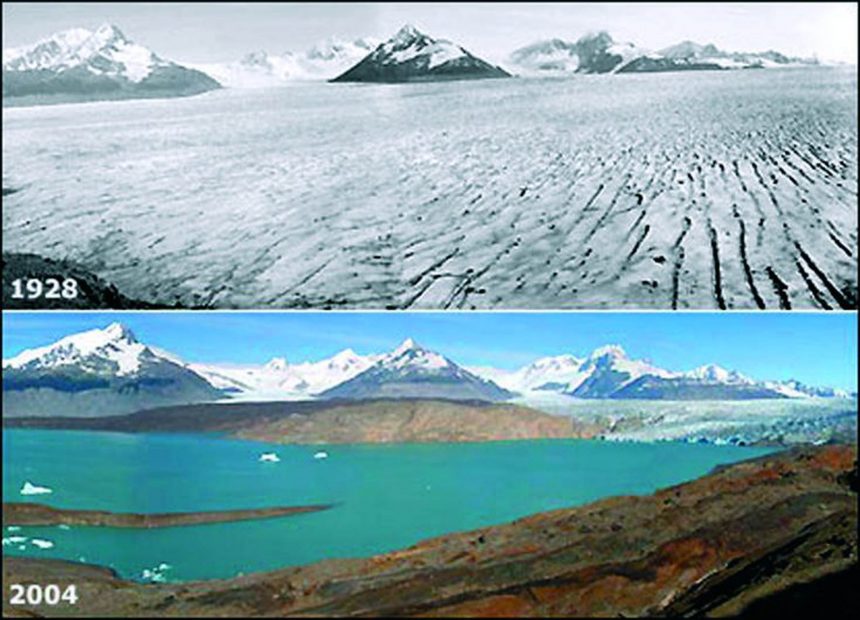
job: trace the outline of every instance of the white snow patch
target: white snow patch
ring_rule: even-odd
[[[146,78],[152,71],[154,63],[154,58],[152,53],[147,49],[139,45],[133,44],[124,44],[117,47],[116,51],[111,54],[112,59],[124,65],[125,69],[125,76],[133,82],[139,82]]]

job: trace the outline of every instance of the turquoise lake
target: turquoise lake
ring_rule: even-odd
[[[751,458],[772,450],[760,448],[673,443],[617,443],[583,440],[544,440],[469,444],[411,444],[307,446],[282,446],[203,435],[134,434],[27,430],[3,430],[3,501],[37,501],[58,507],[134,512],[196,511],[332,503],[332,510],[274,519],[147,530],[88,527],[23,527],[14,532],[4,527],[3,554],[81,560],[114,568],[124,577],[147,581],[153,568],[164,565],[157,575],[168,581],[215,578],[308,563],[326,558],[365,556],[408,546],[428,537],[505,522],[539,511],[578,505],[611,495],[643,494],[708,473],[714,466]],[[25,481],[54,490],[51,494],[26,496],[19,493]],[[281,460],[277,464],[257,461],[262,452],[276,452]],[[53,542],[53,547],[42,549],[31,542],[33,538]],[[314,459],[318,450],[328,451],[328,459]]]

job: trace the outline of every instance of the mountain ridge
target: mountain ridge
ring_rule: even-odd
[[[507,64],[528,74],[615,73],[666,72],[672,71],[745,69],[818,64],[818,60],[790,57],[772,50],[761,52],[729,52],[721,50],[711,43],[703,45],[689,40],[654,51],[639,47],[632,43],[618,43],[605,30],[582,35],[575,43],[558,38],[545,39],[517,49],[509,54]]]
[[[112,323],[105,328],[90,330],[62,338],[53,344],[24,351],[11,359],[3,360],[3,415],[26,416],[30,415],[95,416],[134,411],[157,404],[175,404],[212,401],[222,396],[221,392],[200,376],[172,359],[139,342],[132,331],[120,323]]]
[[[46,102],[88,101],[92,100],[190,96],[221,88],[220,84],[206,74],[162,58],[147,48],[132,41],[114,24],[104,23],[94,31],[78,28],[61,31],[29,45],[3,50],[3,98],[11,101],[24,98],[38,98]]]
[[[433,397],[498,401],[510,399],[515,394],[499,387],[491,380],[479,377],[446,358],[423,347],[409,337],[389,354],[384,356],[371,366],[355,376],[318,394],[322,398],[344,398],[348,399],[390,397],[408,398]]]
[[[395,34],[352,67],[329,81],[334,82],[377,82],[390,83],[498,78],[511,77],[506,71],[475,56],[462,47],[444,39],[435,39],[420,31],[411,24],[406,24]]]
[[[645,360],[632,359],[619,344],[599,347],[586,356],[566,354],[543,357],[513,371],[482,367],[463,367],[409,339],[389,353],[361,355],[348,348],[322,360],[293,363],[277,357],[264,364],[222,364],[187,362],[168,351],[139,342],[132,331],[118,322],[105,327],[66,336],[49,345],[31,348],[3,361],[5,399],[8,392],[51,387],[65,393],[79,393],[153,379],[162,379],[162,369],[169,375],[181,374],[203,391],[207,399],[278,400],[389,397],[450,397],[456,384],[455,397],[507,400],[519,395],[556,394],[563,397],[601,399],[685,400],[774,398],[848,398],[853,394],[829,387],[811,386],[792,379],[784,381],[757,380],[711,363],[686,371],[670,371]]]

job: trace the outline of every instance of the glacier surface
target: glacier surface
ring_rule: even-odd
[[[3,186],[20,190],[4,197],[3,248],[78,261],[129,296],[153,302],[222,308],[833,308],[857,306],[857,69],[798,68],[754,71],[627,75],[400,85],[304,84],[277,89],[217,91],[186,99],[112,102],[3,109]]]

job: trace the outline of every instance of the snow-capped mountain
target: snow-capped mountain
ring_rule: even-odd
[[[633,59],[647,53],[631,43],[617,43],[605,32],[584,35],[574,43],[558,39],[541,41],[514,51],[509,58],[509,64],[514,71],[525,74],[605,73],[614,72]]]
[[[490,380],[481,378],[463,368],[441,355],[426,349],[408,338],[393,351],[356,376],[319,394],[323,398],[366,399],[377,398],[441,398],[459,400],[473,400],[501,401],[514,397],[513,393],[500,387]]]
[[[689,40],[663,49],[658,52],[658,56],[675,61],[709,63],[717,65],[723,68],[735,68],[768,67],[810,64],[817,64],[816,60],[790,57],[772,50],[761,52],[729,52],[719,49],[713,44],[702,45]]]
[[[658,367],[646,361],[631,359],[619,345],[608,345],[595,350],[583,359],[568,355],[544,358],[515,371],[502,371],[490,368],[471,368],[473,372],[525,397],[539,400],[551,394],[584,399],[675,400],[738,400],[822,397],[851,397],[847,392],[826,388],[811,388],[797,382],[756,381],[737,372],[711,363],[686,372],[672,371]]]
[[[430,81],[510,77],[507,72],[476,57],[462,47],[445,39],[435,39],[419,31],[413,25],[405,25],[392,37],[355,65],[331,81],[336,82],[397,82]]]
[[[712,44],[702,45],[690,41],[686,41],[655,52],[641,48],[632,43],[618,43],[606,32],[586,35],[574,42],[557,39],[540,41],[514,51],[509,58],[508,65],[514,72],[525,75],[585,73],[630,73],[672,71],[764,68],[818,63],[813,60],[788,57],[775,51],[754,53],[738,52],[725,52]]]
[[[289,82],[329,80],[344,72],[376,48],[379,42],[371,38],[362,38],[351,41],[330,38],[303,52],[294,52],[288,51],[282,54],[273,54],[263,51],[249,53],[239,61],[228,63],[186,63],[187,65],[203,72],[215,79],[223,86],[230,88],[253,88],[279,86]]]
[[[73,366],[82,371],[94,374],[103,373],[111,373],[117,376],[131,375],[139,371],[145,361],[158,359],[156,355],[144,345],[138,342],[131,331],[120,323],[114,323],[103,329],[95,329],[65,337],[50,345],[27,350],[8,360],[3,360],[3,370],[37,370],[42,371]]]
[[[3,98],[29,96],[58,101],[183,96],[197,94],[219,88],[219,84],[209,76],[160,57],[150,50],[128,39],[118,27],[106,23],[94,31],[78,28],[57,33],[32,45],[3,50]]]
[[[519,369],[463,368],[449,359],[408,340],[389,353],[360,355],[349,348],[325,360],[291,363],[281,357],[259,365],[187,363],[175,355],[140,342],[128,328],[116,323],[107,327],[74,334],[49,345],[31,349],[3,361],[3,394],[4,416],[56,415],[81,416],[117,414],[164,405],[229,399],[260,400],[289,400],[323,398],[441,398],[497,401],[523,397],[527,399],[565,399],[697,401],[724,401],[763,399],[856,398],[856,394],[835,389],[809,386],[797,381],[760,381],[712,364],[684,372],[666,370],[643,360],[631,359],[618,344],[600,347],[585,357],[562,355],[541,358]]]
[[[647,362],[630,359],[620,345],[609,345],[595,349],[582,364],[580,370],[582,377],[577,383],[568,385],[563,388],[562,393],[581,398],[610,398],[614,393],[633,381],[644,376],[664,377],[671,376],[669,372],[653,366]]]
[[[291,364],[284,358],[275,358],[264,365],[234,365],[188,364],[188,367],[204,377],[215,386],[231,394],[252,400],[289,399],[307,398],[340,384],[367,369],[382,357],[378,355],[361,356],[349,348],[329,358],[316,362],[306,362]]]
[[[583,360],[572,355],[561,355],[540,358],[533,362],[516,370],[503,370],[490,367],[469,367],[470,371],[479,376],[493,381],[497,384],[516,393],[542,392],[556,392],[566,389],[570,384],[577,385],[584,378],[584,374],[580,370]]]
[[[114,323],[103,329],[95,329],[65,337],[50,345],[24,351],[11,359],[3,360],[3,394],[4,416],[94,416],[119,414],[159,405],[209,401],[222,397],[221,392],[197,374],[140,342],[129,329],[118,323]]]

